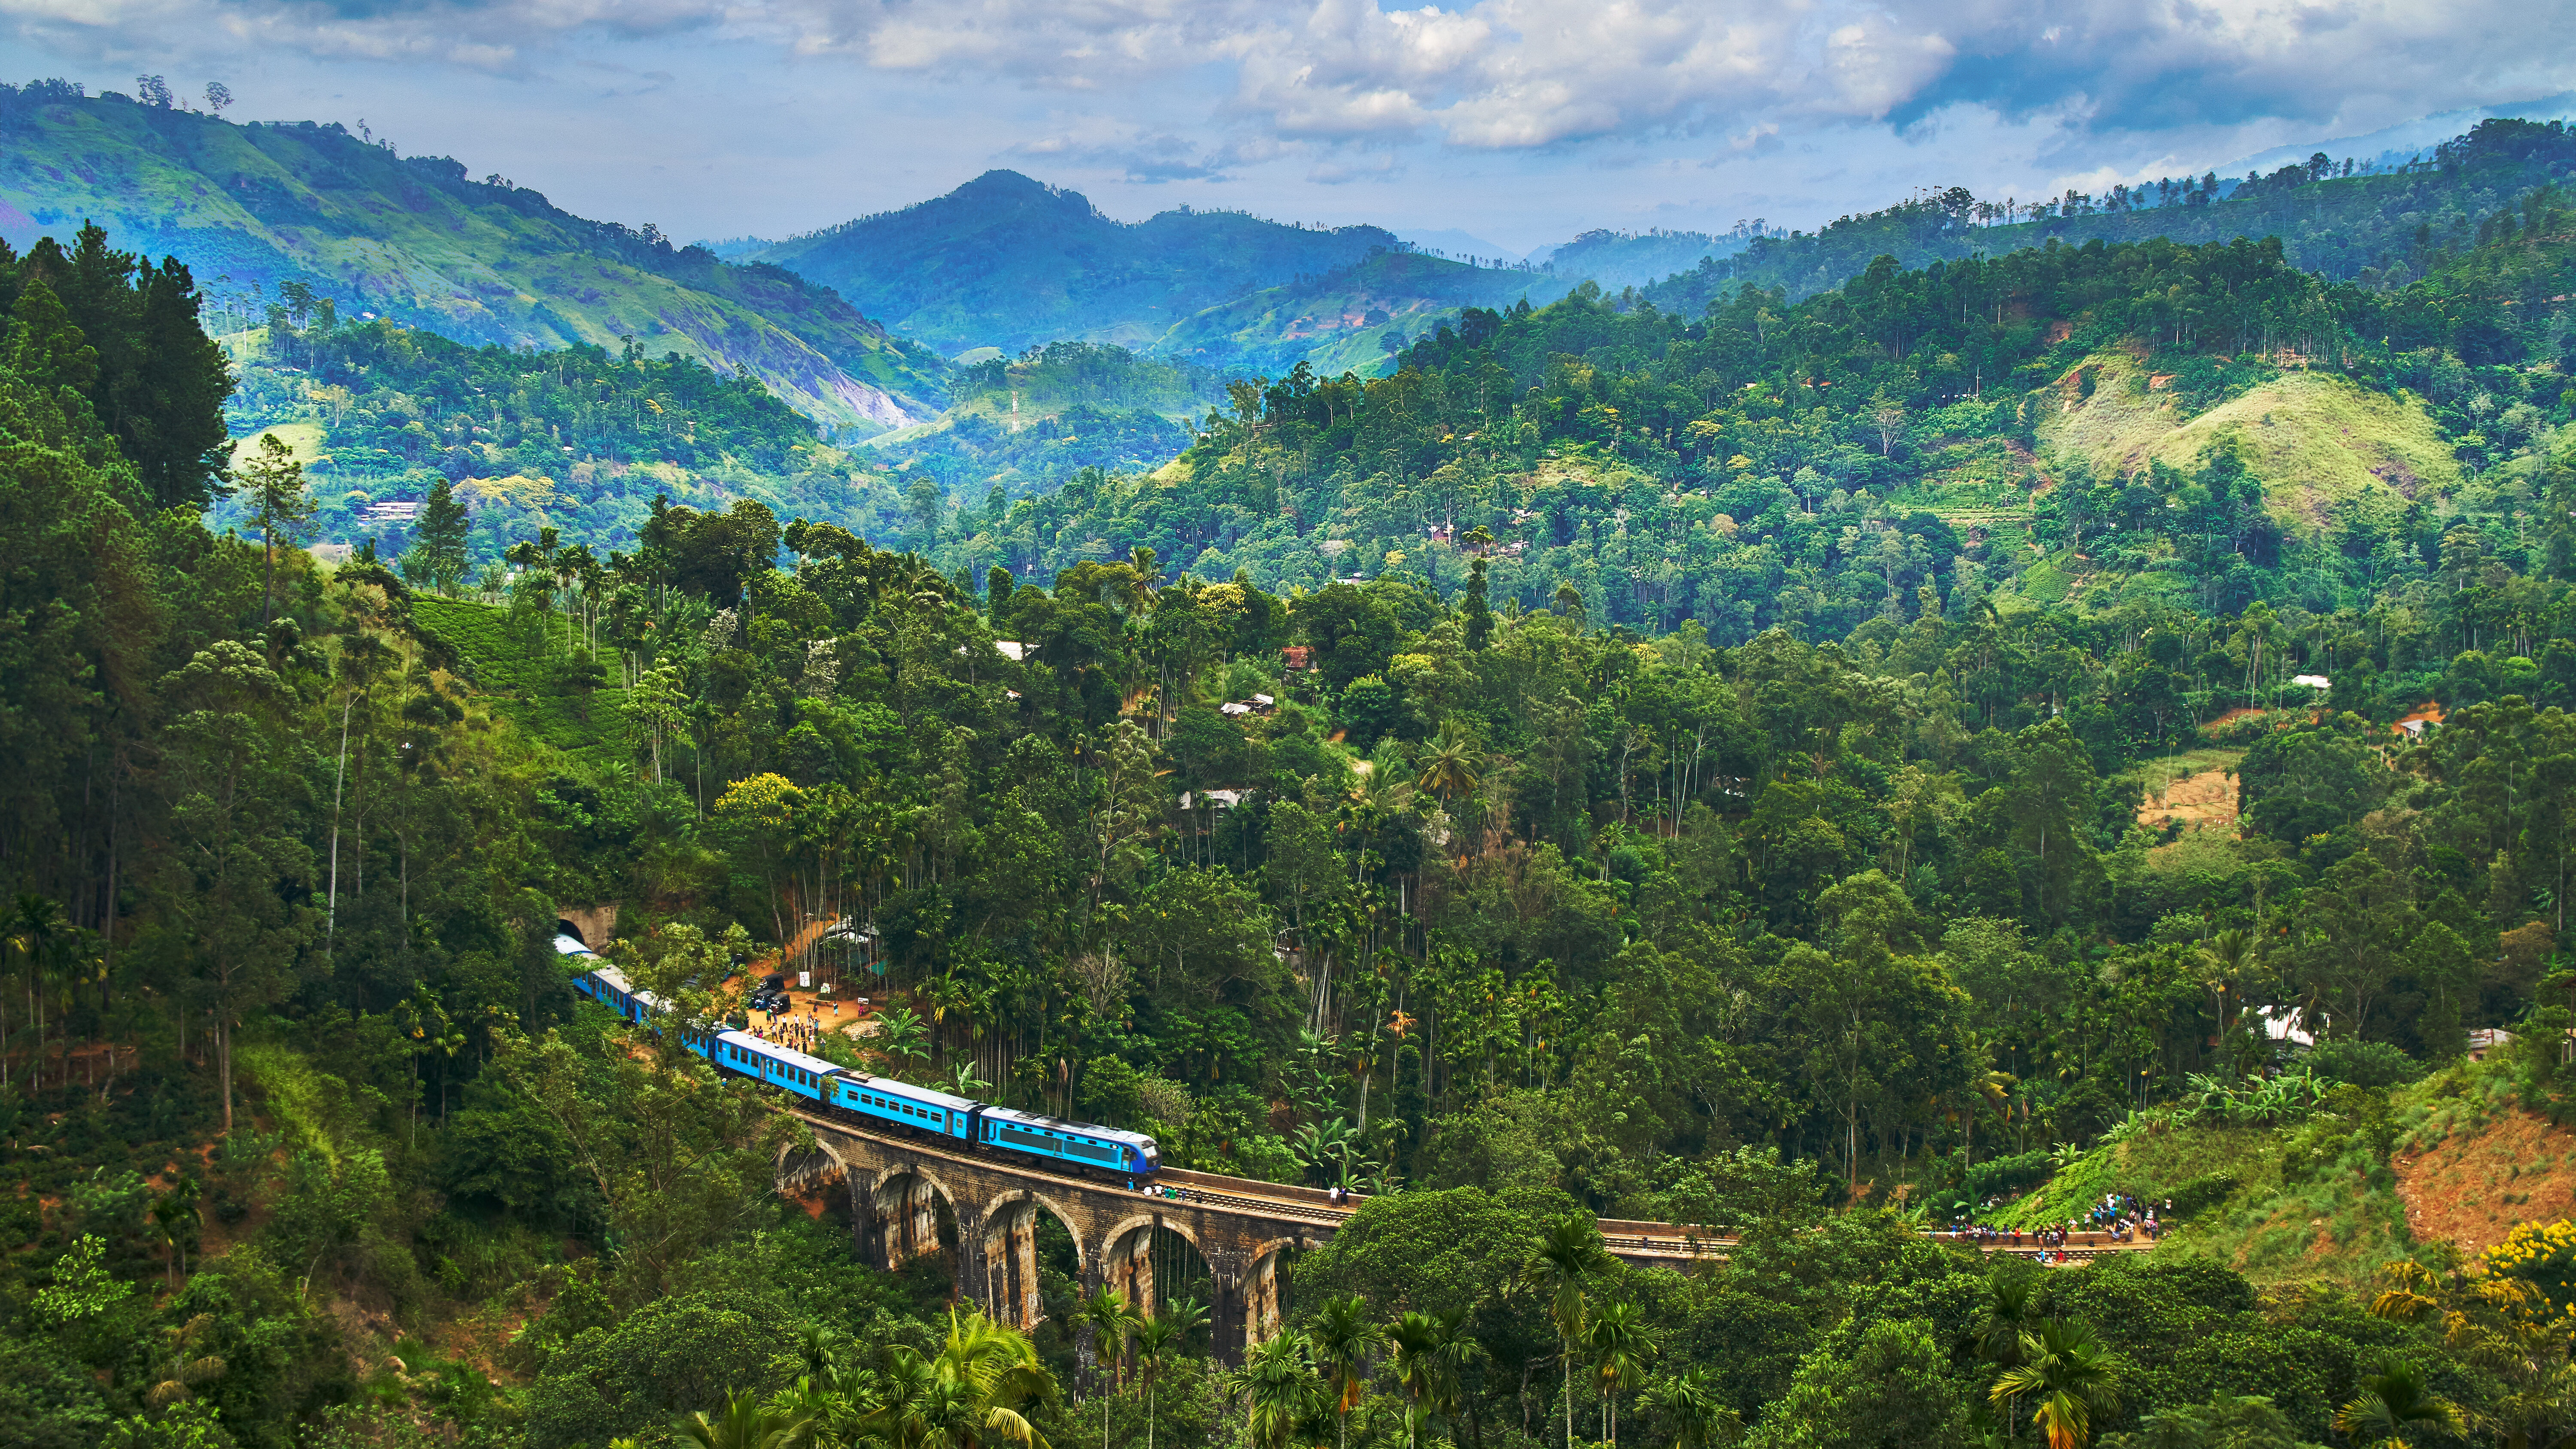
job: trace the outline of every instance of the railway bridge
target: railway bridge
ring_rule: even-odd
[[[997,1321],[1032,1330],[1043,1316],[1038,1282],[1037,1213],[1053,1214],[1073,1241],[1083,1291],[1115,1287],[1144,1313],[1157,1302],[1151,1248],[1157,1227],[1187,1239],[1211,1270],[1213,1348],[1230,1363],[1279,1331],[1282,1310],[1280,1269],[1286,1249],[1319,1246],[1351,1215],[1357,1200],[1336,1206],[1323,1190],[1165,1168],[1150,1193],[1051,1171],[1044,1164],[984,1155],[954,1141],[923,1139],[801,1108],[793,1112],[811,1131],[816,1149],[783,1159],[778,1176],[783,1187],[808,1187],[837,1176],[847,1186],[859,1251],[864,1260],[889,1270],[941,1249],[938,1211],[944,1203],[957,1228],[954,1265],[958,1298],[979,1305]],[[1608,1252],[1635,1266],[1722,1263],[1735,1241],[1664,1223],[1603,1219],[1598,1222]],[[2099,1242],[2058,1255],[2077,1261],[2151,1245]],[[2037,1249],[1994,1244],[1987,1251],[2029,1255]]]
[[[1277,1332],[1281,1313],[1280,1269],[1284,1250],[1326,1242],[1357,1202],[1335,1205],[1323,1190],[1166,1168],[1150,1193],[974,1152],[960,1144],[915,1138],[805,1109],[794,1113],[812,1132],[816,1151],[781,1163],[781,1185],[805,1186],[834,1175],[846,1184],[862,1259],[889,1270],[940,1249],[938,1213],[944,1203],[956,1226],[956,1292],[999,1321],[1030,1330],[1043,1315],[1038,1286],[1037,1213],[1052,1213],[1072,1236],[1084,1292],[1113,1286],[1146,1312],[1156,1300],[1151,1244],[1157,1227],[1186,1239],[1209,1266],[1213,1287],[1211,1323],[1216,1350],[1230,1361]],[[1722,1260],[1722,1245],[1670,1225],[1603,1221],[1605,1240],[1613,1254],[1634,1263]]]

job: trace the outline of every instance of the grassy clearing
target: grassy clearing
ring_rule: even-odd
[[[624,756],[621,729],[623,688],[585,686],[572,668],[575,662],[570,621],[558,615],[531,619],[501,607],[477,602],[420,596],[414,599],[414,616],[421,626],[456,649],[463,661],[467,681],[489,698],[493,708],[551,747],[604,764]]]
[[[292,450],[295,461],[311,469],[324,460],[325,431],[318,423],[280,423],[259,429],[232,441],[230,466],[240,468],[262,434],[274,434]]]
[[[2462,482],[2457,465],[2426,410],[2416,400],[2376,394],[2336,376],[2306,372],[2287,373],[2187,420],[2171,392],[2146,387],[2145,365],[2124,353],[2106,352],[2086,360],[2097,381],[2091,397],[2063,396],[2039,429],[2044,453],[2053,463],[2081,458],[2103,479],[2138,472],[2154,460],[2189,473],[2213,447],[2237,446],[2265,487],[2271,510],[2287,529],[2310,535],[2332,525],[2336,506],[2354,500],[2367,513],[2396,513],[2421,492],[2447,493]]]
[[[2137,780],[2151,799],[2164,795],[2175,781],[2212,771],[2233,774],[2244,755],[2243,750],[2206,747],[2141,762],[2126,773],[2124,778]]]

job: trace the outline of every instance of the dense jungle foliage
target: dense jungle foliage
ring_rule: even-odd
[[[1741,292],[1703,321],[1582,295],[1420,343],[1395,377],[1246,384],[1173,470],[960,513],[927,481],[897,550],[751,498],[656,504],[607,557],[541,528],[470,579],[458,485],[408,550],[325,566],[296,544],[318,504],[284,440],[221,452],[222,359],[186,319],[187,272],[94,248],[0,256],[0,755],[5,991],[0,991],[0,1439],[33,1445],[856,1444],[1494,1445],[2265,1445],[2557,1441],[2576,1427],[2568,1328],[2576,1229],[2530,1225],[2482,1253],[2412,1240],[2390,1187],[2399,1157],[2477,1112],[2565,1114],[2563,924],[2576,752],[2562,332],[2484,289],[2564,266],[2564,219],[2547,193],[2404,293],[2326,287],[2261,245],[2057,248],[1917,272],[1883,266],[1809,302]],[[620,963],[693,1000],[831,915],[872,926],[865,953],[800,952],[888,1006],[879,1035],[830,1048],[876,1070],[1155,1134],[1170,1165],[1364,1191],[1366,1206],[1291,1270],[1288,1331],[1223,1365],[1203,1329],[1207,1268],[1180,1254],[1151,1305],[1081,1291],[1068,1241],[1043,1217],[1046,1321],[1024,1336],[947,1301],[944,1253],[892,1274],[857,1261],[843,1196],[781,1197],[773,1172],[800,1129],[758,1090],[575,1001],[550,942],[558,917],[614,905]],[[2307,518],[2257,451],[2098,470],[2073,427],[2130,396],[2189,421],[2308,377],[2438,433],[2450,472]],[[754,449],[760,399],[669,361],[456,353],[449,448],[640,450],[646,396]],[[2150,1255],[2061,1271],[1987,1261],[1922,1233],[1966,1213],[2035,1228],[2122,1194],[2166,1200],[2177,1232]],[[2020,524],[1946,522],[1924,490],[1945,450],[1983,446],[2025,468]],[[1591,1214],[1673,1220],[1739,1236],[1723,1265],[1637,1271],[1609,1259]],[[2153,798],[2217,771],[2239,827],[2166,824]],[[2027,557],[2165,585],[2041,591]],[[2369,1199],[2360,1253],[2314,1197]],[[196,503],[221,487],[239,523],[210,531]],[[2474,1028],[2520,1039],[2468,1062]]]
[[[2294,264],[2328,278],[2390,288],[2424,276],[2444,252],[2465,248],[2474,229],[2506,203],[2576,170],[2576,139],[2562,123],[2495,118],[2394,168],[2320,152],[2267,174],[2183,176],[2097,194],[2068,191],[2056,197],[1980,199],[1963,187],[1937,188],[1878,212],[1843,217],[1811,231],[1755,237],[1739,255],[1713,257],[1643,288],[1645,296],[1666,310],[1695,314],[1709,302],[1746,285],[1799,297],[1838,286],[1882,254],[1910,267],[2045,245],[2166,239],[2189,244],[2274,237]]]

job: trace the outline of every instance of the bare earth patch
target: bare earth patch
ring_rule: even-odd
[[[2576,1132],[2553,1126],[2537,1115],[2516,1111],[2498,1115],[2481,1131],[2457,1133],[2421,1154],[2394,1156],[2391,1161],[2411,1232],[2419,1242],[2449,1240],[2470,1254],[2502,1241],[2517,1223],[2554,1221],[2576,1215]]]
[[[2161,793],[2150,794],[2140,805],[2137,817],[2139,825],[2158,829],[2168,821],[2178,821],[2188,830],[2210,829],[2233,830],[2238,816],[2238,793],[2234,774],[2222,769],[2193,773],[2173,780]]]

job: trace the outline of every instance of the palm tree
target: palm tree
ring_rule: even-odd
[[[847,1393],[837,1383],[837,1369],[829,1380],[801,1373],[790,1386],[773,1394],[765,1405],[771,1416],[806,1423],[804,1434],[796,1441],[796,1449],[850,1449],[857,1441],[859,1414]]]
[[[1154,1432],[1155,1389],[1161,1368],[1179,1349],[1184,1330],[1180,1324],[1167,1316],[1143,1320],[1133,1336],[1137,1363],[1147,1390],[1148,1404],[1146,1446],[1152,1449]]]
[[[1584,1339],[1591,1354],[1603,1406],[1603,1420],[1608,1444],[1617,1449],[1616,1391],[1632,1386],[1642,1377],[1646,1360],[1657,1350],[1655,1340],[1635,1303],[1622,1301],[1605,1308],[1588,1324]]]
[[[731,1392],[721,1417],[712,1419],[703,1410],[676,1421],[679,1439],[704,1449],[796,1449],[810,1434],[812,1422],[771,1413],[756,1397],[748,1393]]]
[[[2361,1392],[2336,1412],[2332,1422],[2336,1431],[2352,1436],[2357,1444],[2382,1446],[2386,1449],[2409,1449],[2413,1441],[2409,1436],[2423,1430],[2459,1432],[2466,1427],[2466,1417],[2456,1404],[2430,1392],[2425,1373],[2411,1363],[2393,1357],[2383,1361],[2380,1372],[2359,1378]]]
[[[1997,1070],[1990,1070],[1972,1079],[1970,1086],[1971,1095],[1964,1122],[1969,1160],[1973,1161],[1973,1135],[1977,1107],[1981,1103],[1995,1116],[2008,1123],[2010,1115],[2010,1094],[2019,1084],[2016,1076]]]
[[[1987,1280],[1987,1296],[1972,1334],[1972,1346],[1980,1359],[2006,1368],[2020,1363],[2022,1339],[2040,1319],[2035,1300],[2038,1277],[2035,1271],[2016,1271],[1999,1266]]]
[[[2005,1409],[2009,1427],[2013,1404],[2026,1394],[2037,1398],[2033,1421],[2043,1429],[2050,1449],[2082,1449],[2089,1440],[2094,1414],[2109,1411],[2116,1403],[2117,1359],[2082,1326],[2049,1318],[2021,1337],[2020,1363],[2005,1370],[1990,1389],[1990,1401]]]
[[[1282,1333],[1249,1350],[1243,1367],[1228,1376],[1229,1401],[1242,1403],[1246,1408],[1245,1439],[1251,1449],[1283,1449],[1290,1433],[1323,1402],[1323,1385],[1315,1375],[1304,1336],[1292,1330]]]
[[[1164,1305],[1157,1317],[1175,1324],[1178,1351],[1185,1353],[1196,1351],[1191,1347],[1208,1331],[1210,1324],[1210,1310],[1208,1305],[1190,1297],[1174,1298]]]
[[[1739,1412],[1723,1400],[1706,1367],[1657,1380],[1643,1395],[1643,1400],[1672,1433],[1676,1449],[1725,1449],[1740,1440],[1743,1429]]]
[[[949,1331],[936,1358],[927,1358],[904,1344],[887,1349],[883,1370],[886,1392],[880,1403],[861,1419],[860,1429],[898,1449],[982,1449],[999,1444],[1024,1449],[1048,1449],[1023,1410],[1033,1402],[1056,1397],[1057,1385],[1026,1336],[973,1310],[952,1310]]]
[[[1587,1316],[1586,1283],[1609,1262],[1595,1220],[1578,1210],[1555,1220],[1544,1229],[1539,1244],[1523,1266],[1517,1284],[1522,1291],[1544,1294],[1549,1301],[1548,1314],[1559,1338],[1564,1377],[1566,1445],[1571,1449],[1571,1369]]]
[[[66,925],[60,909],[53,901],[34,893],[21,893],[5,920],[5,944],[16,953],[27,976],[28,1018],[36,1033],[31,1069],[31,1087],[41,1090],[45,1027],[43,1007],[46,966]]]
[[[1354,1292],[1325,1299],[1308,1335],[1315,1365],[1330,1379],[1334,1394],[1333,1410],[1339,1423],[1342,1448],[1347,1449],[1347,1418],[1364,1396],[1367,1385],[1366,1368],[1370,1352],[1382,1342],[1382,1332],[1369,1316],[1366,1301]]]
[[[1445,729],[1432,741],[1417,783],[1417,789],[1431,792],[1445,802],[1473,790],[1478,782],[1475,749],[1466,738]]]
[[[2213,992],[2217,1005],[2218,1035],[2222,1043],[2227,1040],[2230,1028],[2228,1000],[2231,993],[2238,994],[2240,1010],[2242,988],[2256,968],[2256,939],[2250,931],[2233,928],[2216,933],[2197,953],[2205,974],[2204,982]]]
[[[201,1190],[194,1177],[181,1175],[168,1194],[156,1196],[149,1209],[153,1235],[163,1240],[171,1253],[164,1280],[174,1284],[176,1272],[185,1271],[185,1258],[193,1227],[202,1223],[202,1211],[199,1205]]]
[[[1456,1413],[1463,1393],[1465,1368],[1489,1354],[1468,1330],[1469,1312],[1464,1309],[1451,1309],[1436,1315],[1408,1311],[1398,1318],[1387,1335],[1396,1349],[1396,1375],[1415,1405],[1445,1417]],[[1408,1419],[1409,1429],[1417,1421]]]
[[[1094,1332],[1096,1363],[1108,1367],[1115,1383],[1123,1361],[1125,1342],[1143,1322],[1120,1290],[1103,1286],[1078,1302],[1075,1311],[1076,1324],[1089,1326]],[[1109,1403],[1103,1396],[1103,1449],[1107,1449],[1109,1434]]]

